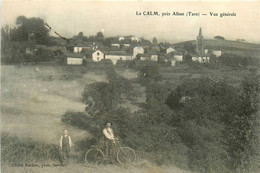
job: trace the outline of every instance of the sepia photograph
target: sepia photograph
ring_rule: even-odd
[[[1,94],[0,98],[1,142],[1,172],[6,173],[143,173],[260,173],[260,113],[259,109],[260,83],[260,1],[161,1],[99,1],[77,0],[1,0]]]

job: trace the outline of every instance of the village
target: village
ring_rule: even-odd
[[[68,65],[80,65],[90,63],[97,63],[105,61],[110,61],[115,66],[119,61],[124,62],[135,61],[133,60],[142,61],[148,61],[160,63],[167,63],[171,66],[175,66],[182,62],[189,61],[201,63],[208,63],[216,60],[216,58],[220,57],[222,52],[221,50],[217,50],[205,48],[202,34],[202,30],[200,27],[196,41],[196,45],[191,45],[193,50],[188,50],[181,46],[176,46],[172,44],[167,44],[157,43],[157,39],[155,37],[152,42],[132,35],[128,36],[118,36],[109,38],[109,42],[105,46],[102,42],[86,41],[75,41],[72,46],[68,46],[62,39],[57,38],[56,42],[61,44],[60,45],[50,46],[40,45],[36,45],[35,48],[26,48],[26,54],[34,54],[40,49],[50,50],[58,52],[58,56],[62,56],[66,59],[62,62]]]

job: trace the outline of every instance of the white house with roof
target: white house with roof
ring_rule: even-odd
[[[176,50],[172,47],[170,47],[166,49],[166,53],[176,52]]]
[[[198,55],[192,54],[191,57],[192,57],[192,61],[202,63],[209,63],[210,59],[210,56],[208,54],[204,54]]]
[[[69,65],[82,65],[83,63],[83,59],[85,58],[83,54],[77,53],[67,53],[69,52],[65,53],[66,58],[68,66]]]
[[[124,43],[123,46],[128,47],[130,47],[130,43]]]
[[[136,47],[134,47],[133,50],[133,58],[136,58],[136,55],[139,54],[143,54],[144,53],[144,49],[142,47],[138,46]]]
[[[131,39],[131,41],[134,41],[139,42],[140,40],[138,37],[134,36],[132,36]]]
[[[125,38],[121,36],[120,38],[119,36],[119,41],[121,41],[125,40]]]
[[[220,57],[222,55],[222,51],[220,50],[212,50],[212,54],[216,56],[216,57]]]
[[[124,51],[107,51],[109,52],[105,52],[105,59],[110,59],[115,66],[117,62],[119,60],[132,60],[132,56],[131,54]]]
[[[151,49],[146,52],[149,54],[150,54],[151,60],[152,61],[158,62],[158,54],[155,50]]]
[[[151,61],[159,62],[158,61],[158,55],[156,54],[151,54]]]
[[[120,44],[118,43],[114,43],[116,42],[112,43],[111,44],[112,47],[116,47],[119,48],[120,46]]]
[[[99,50],[96,50],[96,51],[92,53],[92,60],[96,62],[100,61],[104,59],[104,53]]]
[[[176,61],[183,61],[183,53],[179,52],[173,52],[173,57],[174,57]]]
[[[83,48],[81,47],[77,47],[79,46],[75,47],[74,48],[74,52],[76,53],[81,52]]]

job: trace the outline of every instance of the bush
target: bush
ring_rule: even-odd
[[[245,66],[243,67],[250,66],[258,66],[259,68],[259,58],[257,57],[247,57],[241,56],[230,54],[224,54],[219,57],[220,62],[228,66],[238,66],[242,67]]]
[[[258,169],[259,171],[260,153],[260,138],[259,133],[260,129],[259,104],[259,75],[257,75],[257,71],[252,70],[250,74],[246,77],[244,79],[241,84],[241,91],[239,107],[239,112],[230,123],[228,137],[229,146],[230,146],[229,150],[230,154],[233,158],[231,164],[234,169],[254,171]]]
[[[257,113],[259,104],[258,99],[259,87],[256,76],[254,77],[247,77],[242,83],[242,87],[240,91],[232,87],[221,81],[215,81],[209,78],[191,79],[185,81],[180,85],[169,95],[166,102],[177,115],[172,117],[172,124],[177,127],[178,134],[189,149],[189,165],[191,169],[203,172],[208,172],[215,171],[219,172],[236,171],[249,171],[256,168],[259,161],[259,137],[258,133],[260,128],[259,123],[259,116]]]
[[[82,95],[83,99],[83,102],[87,105],[86,110],[91,112],[89,113],[93,114],[97,111],[103,113],[109,111],[111,111],[117,108],[120,102],[118,102],[122,99],[128,98],[133,96],[132,91],[133,93],[133,87],[129,80],[116,74],[116,73],[113,68],[106,71],[107,74],[108,82],[100,82],[94,83],[85,87],[85,88]]]
[[[52,144],[46,144],[30,139],[20,139],[17,137],[12,137],[10,136],[6,133],[2,133],[1,136],[1,158],[2,162],[6,162],[11,164],[14,163],[18,164],[19,163],[33,163],[41,161],[52,160],[56,161],[57,160],[61,161],[59,150],[59,146]]]

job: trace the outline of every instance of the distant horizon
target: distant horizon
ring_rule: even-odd
[[[162,42],[163,43],[176,44],[184,42],[195,41],[196,41],[196,38],[192,39],[185,40],[177,42],[176,42],[160,41],[157,37],[158,43]],[[254,44],[260,45],[260,43],[248,42],[245,38],[245,41],[242,41],[232,40],[224,38],[224,41],[230,41],[243,43]],[[104,35],[105,38],[116,37],[124,37],[132,35],[134,36],[136,35],[130,34],[126,35],[120,35],[108,36]],[[218,39],[212,38],[202,38],[205,40],[216,40]],[[143,39],[148,40],[152,42],[152,39],[150,39],[143,37],[139,37],[141,38],[145,38]],[[58,36],[54,35],[49,35],[52,37],[59,38]],[[93,35],[83,35],[87,37],[91,36]],[[73,38],[73,36],[71,37],[65,37],[69,39]],[[219,36],[221,35],[217,35],[215,36]],[[75,36],[78,34],[73,35]]]
[[[226,40],[235,41],[238,39],[245,39],[246,43],[260,44],[260,36],[259,32],[260,28],[259,22],[260,18],[258,10],[260,6],[259,2],[159,2],[88,2],[80,0],[75,1],[63,1],[59,0],[52,2],[48,0],[38,2],[25,0],[7,1],[2,1],[1,12],[1,23],[3,28],[6,24],[11,27],[15,26],[15,21],[17,17],[23,15],[28,18],[34,17],[38,17],[42,19],[51,26],[53,30],[68,38],[70,38],[81,32],[86,36],[94,35],[101,31],[106,37],[110,37],[132,35],[150,40],[155,36],[159,42],[168,42],[172,44],[192,40],[196,40],[200,27],[202,28],[202,32],[204,39],[214,39],[215,36],[222,36]],[[168,17],[146,16],[143,15],[139,16],[135,13],[144,11],[175,12],[180,12],[191,11],[203,13],[216,12],[220,13],[225,12],[232,12],[236,13],[236,17],[214,17],[210,16],[190,17],[172,16]],[[50,36],[55,36],[54,32],[50,31]]]

